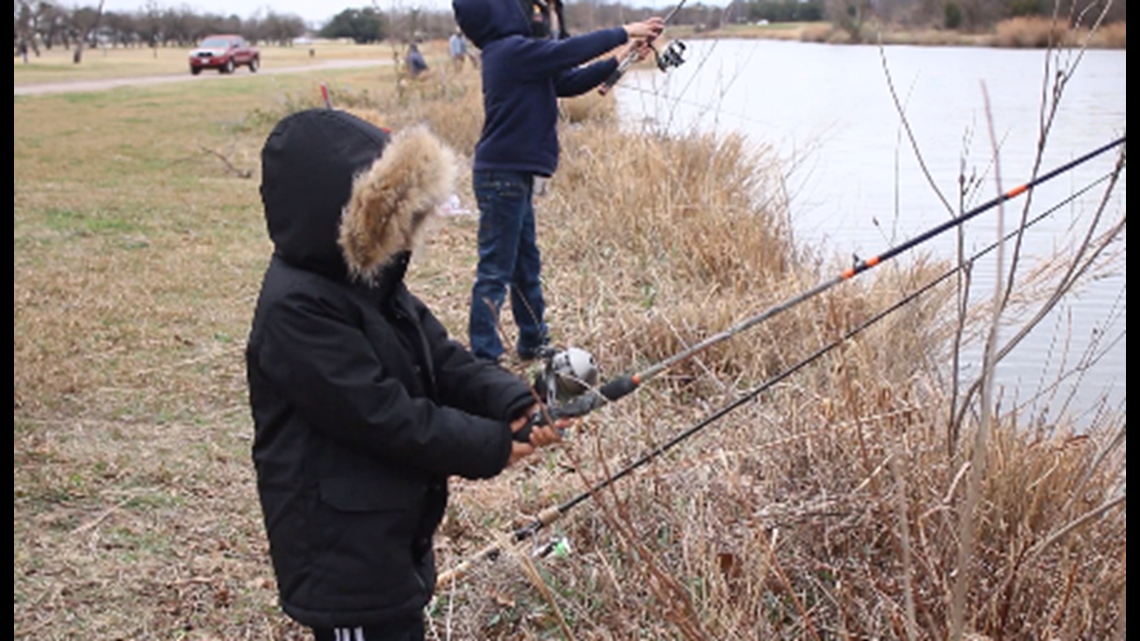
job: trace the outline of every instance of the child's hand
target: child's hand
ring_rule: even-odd
[[[512,441],[512,449],[508,463],[508,467],[519,460],[535,452],[538,448],[550,445],[562,440],[561,432],[571,427],[572,421],[568,418],[555,419],[553,425],[534,426],[531,431],[528,442]],[[520,417],[511,423],[512,432],[517,432],[527,424],[534,413],[540,410],[540,406],[536,404],[530,408]]]
[[[660,17],[652,17],[648,19],[640,22],[626,24],[623,28],[625,29],[630,39],[637,39],[646,42],[650,42],[662,34],[664,30],[664,19]]]
[[[632,55],[634,62],[640,62],[646,59],[649,55],[652,49],[648,42],[644,40],[631,40],[620,49],[616,57],[620,60]]]

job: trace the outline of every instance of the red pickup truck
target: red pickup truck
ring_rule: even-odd
[[[203,69],[210,68],[216,69],[221,73],[231,74],[239,66],[247,66],[251,72],[256,72],[260,64],[260,54],[257,48],[248,44],[242,36],[229,34],[209,35],[201,41],[196,49],[192,50],[189,55],[189,63],[191,74],[198,75]]]

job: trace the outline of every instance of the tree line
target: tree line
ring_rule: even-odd
[[[207,35],[213,33],[236,33],[252,42],[291,44],[295,38],[305,35],[309,30],[303,19],[295,15],[270,12],[245,18],[196,12],[188,8],[160,8],[153,1],[136,11],[126,12],[103,11],[103,5],[70,8],[56,3],[28,0],[14,0],[14,48],[17,53],[30,51],[38,56],[41,47],[49,50],[55,47],[67,49],[102,46],[113,47],[182,47],[191,46]]]
[[[39,47],[141,47],[191,46],[209,33],[237,33],[254,43],[292,44],[296,38],[307,35],[349,39],[362,44],[392,39],[407,42],[448,37],[455,29],[452,13],[446,10],[398,9],[383,11],[380,0],[360,7],[343,9],[314,31],[299,16],[271,11],[245,18],[196,12],[189,8],[160,8],[154,0],[148,0],[139,10],[127,12],[104,11],[102,3],[71,8],[48,1],[14,0],[14,52],[39,54]],[[1011,17],[1043,15],[1074,23],[1108,4],[1107,22],[1125,20],[1126,3],[1107,0],[834,0],[734,0],[726,6],[686,3],[673,19],[672,24],[711,30],[731,23],[828,21],[841,27],[871,20],[904,27],[927,27],[979,32]],[[566,0],[564,14],[570,33],[581,33],[638,20],[667,11],[598,0]]]

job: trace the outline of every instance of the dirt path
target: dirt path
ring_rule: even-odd
[[[230,75],[208,72],[196,77],[187,73],[168,75],[121,78],[111,78],[99,80],[14,86],[14,96],[72,92],[88,92],[108,90],[128,86],[140,86],[182,82],[214,82],[231,80],[250,73],[243,68]],[[270,75],[329,69],[336,69],[391,65],[391,60],[371,60],[347,59],[329,61],[322,64],[275,68],[261,67],[257,73]]]

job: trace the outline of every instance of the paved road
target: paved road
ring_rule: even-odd
[[[207,82],[231,80],[250,73],[246,68],[238,68],[232,76],[208,71],[199,76],[193,76],[188,72],[175,75],[152,76],[57,83],[14,86],[14,95],[37,95],[53,93],[102,91],[127,86],[140,86],[192,81],[197,82]],[[384,59],[374,60],[347,59],[330,61],[312,65],[276,68],[261,67],[257,73],[270,75],[329,69],[336,69],[391,65],[393,61]]]

